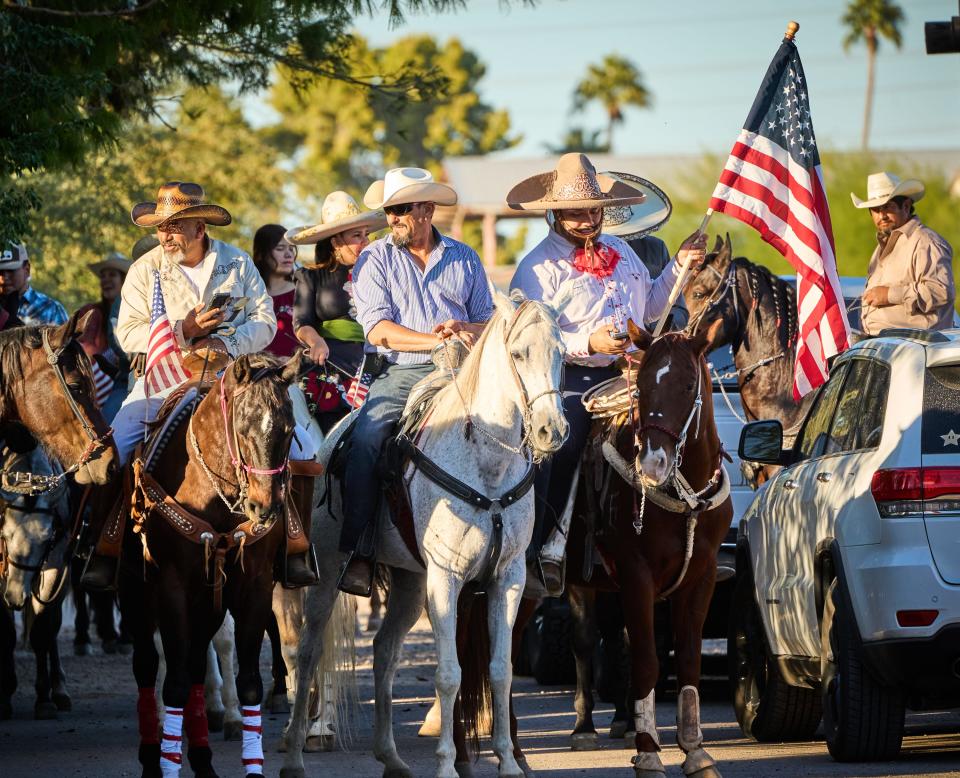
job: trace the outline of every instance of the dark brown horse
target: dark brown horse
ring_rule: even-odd
[[[12,659],[16,628],[9,607],[20,608],[30,602],[36,616],[28,620],[30,641],[38,662],[35,711],[36,718],[53,718],[58,710],[69,710],[70,702],[56,644],[61,618],[61,596],[76,532],[69,522],[65,478],[71,473],[79,483],[105,483],[114,472],[116,457],[109,427],[98,410],[89,362],[78,342],[87,319],[76,315],[59,327],[18,327],[0,332],[0,437],[24,453],[6,455],[0,465],[0,478],[6,494],[0,538],[0,583],[7,604],[0,604],[0,720],[12,714],[10,699],[17,685]],[[44,450],[62,462],[64,467],[55,467],[46,453],[35,448],[38,440]]]
[[[690,314],[689,332],[701,332],[718,320],[723,323],[715,346],[730,345],[733,351],[735,371],[740,389],[740,397],[746,420],[777,419],[781,421],[787,439],[792,439],[804,417],[813,393],[798,404],[793,398],[794,367],[798,337],[796,293],[791,285],[768,270],[742,257],[733,258],[730,240],[728,235],[724,241],[717,237],[714,249],[684,289],[685,301]],[[766,480],[767,468],[759,468],[759,472],[747,473],[760,483]]]
[[[171,431],[164,447],[144,471],[135,498],[143,502],[140,511],[144,553],[137,555],[136,541],[126,544],[120,591],[122,609],[134,619],[134,671],[139,687],[140,758],[144,776],[160,776],[162,759],[167,769],[180,764],[182,735],[189,740],[188,758],[197,775],[215,776],[207,735],[203,690],[208,645],[228,608],[235,618],[238,661],[237,687],[243,718],[243,759],[249,775],[261,775],[263,762],[260,703],[264,692],[259,670],[259,653],[270,614],[276,554],[283,537],[283,518],[289,505],[287,460],[294,426],[293,410],[287,392],[302,366],[300,354],[284,365],[264,356],[241,357],[229,366],[191,414]],[[155,689],[158,661],[151,637],[158,626],[168,669],[162,693],[165,710],[162,738],[158,738]]]

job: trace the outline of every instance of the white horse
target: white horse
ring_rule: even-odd
[[[459,484],[452,492],[423,473],[430,463],[409,464],[403,476],[411,501],[418,550],[427,568],[415,560],[388,517],[380,517],[378,560],[390,568],[391,589],[383,624],[374,642],[375,704],[374,754],[385,766],[385,778],[411,777],[412,773],[397,752],[392,729],[392,687],[404,638],[421,614],[425,594],[437,649],[436,689],[441,702],[441,732],[437,750],[439,778],[455,778],[469,772],[469,763],[455,764],[452,709],[462,681],[457,652],[457,605],[467,582],[480,582],[487,594],[473,605],[473,616],[483,616],[491,636],[487,670],[493,699],[493,749],[500,761],[500,777],[525,775],[513,755],[509,726],[509,698],[511,681],[510,638],[526,577],[524,555],[534,527],[534,493],[527,487],[532,461],[558,450],[568,432],[560,397],[562,350],[554,309],[540,302],[524,301],[519,306],[507,296],[495,292],[496,313],[454,381],[439,391],[416,443],[419,451]],[[312,677],[323,652],[321,635],[336,595],[336,579],[343,557],[331,541],[321,554],[321,583],[306,594],[304,628],[298,653],[300,677]],[[305,776],[302,757],[308,701],[306,684],[300,683],[297,690],[288,736],[288,752],[281,775],[288,778]],[[329,502],[314,510],[312,537],[336,538],[340,529],[340,492],[335,488]],[[318,459],[326,464],[347,421],[329,434]],[[483,695],[465,687],[464,698],[483,705]],[[479,507],[462,498],[471,492],[482,498]]]

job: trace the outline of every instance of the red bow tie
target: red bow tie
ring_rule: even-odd
[[[589,258],[588,253],[583,247],[576,249],[573,262],[574,266],[577,270],[591,274],[598,278],[606,278],[612,274],[621,257],[618,251],[611,247],[600,243],[596,243]]]

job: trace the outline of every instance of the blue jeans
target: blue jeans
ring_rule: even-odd
[[[368,524],[374,519],[379,506],[382,491],[377,466],[384,442],[395,430],[410,391],[416,383],[434,370],[433,364],[419,365],[389,365],[373,382],[353,428],[343,481],[343,499],[344,521],[339,548],[344,552],[354,551]]]
[[[572,486],[573,474],[582,455],[592,423],[591,416],[582,405],[581,398],[586,391],[598,384],[617,375],[617,371],[610,367],[587,367],[568,364],[565,368],[562,392],[562,402],[565,416],[569,426],[569,435],[559,451],[540,465],[534,481],[535,498],[535,524],[533,536],[528,551],[528,558],[535,558],[565,509]]]

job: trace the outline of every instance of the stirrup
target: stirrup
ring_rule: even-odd
[[[375,560],[360,556],[356,551],[352,551],[349,555],[344,563],[337,580],[337,589],[346,593],[369,598],[372,594],[373,582],[375,575]],[[366,562],[370,565],[370,574],[368,580],[364,582],[356,580],[344,580],[352,564],[355,560]]]
[[[300,582],[291,582],[289,579],[288,568],[289,557],[286,553],[283,556],[282,568],[280,572],[279,581],[282,587],[288,589],[294,589],[316,585],[319,581],[319,566],[315,546],[311,541],[306,552],[303,552],[308,570],[312,575],[312,580]]]
[[[81,588],[91,592],[109,592],[116,591],[119,576],[120,558],[99,554],[93,550],[89,555],[82,571],[80,581]],[[112,563],[114,568],[109,572],[105,568]]]

